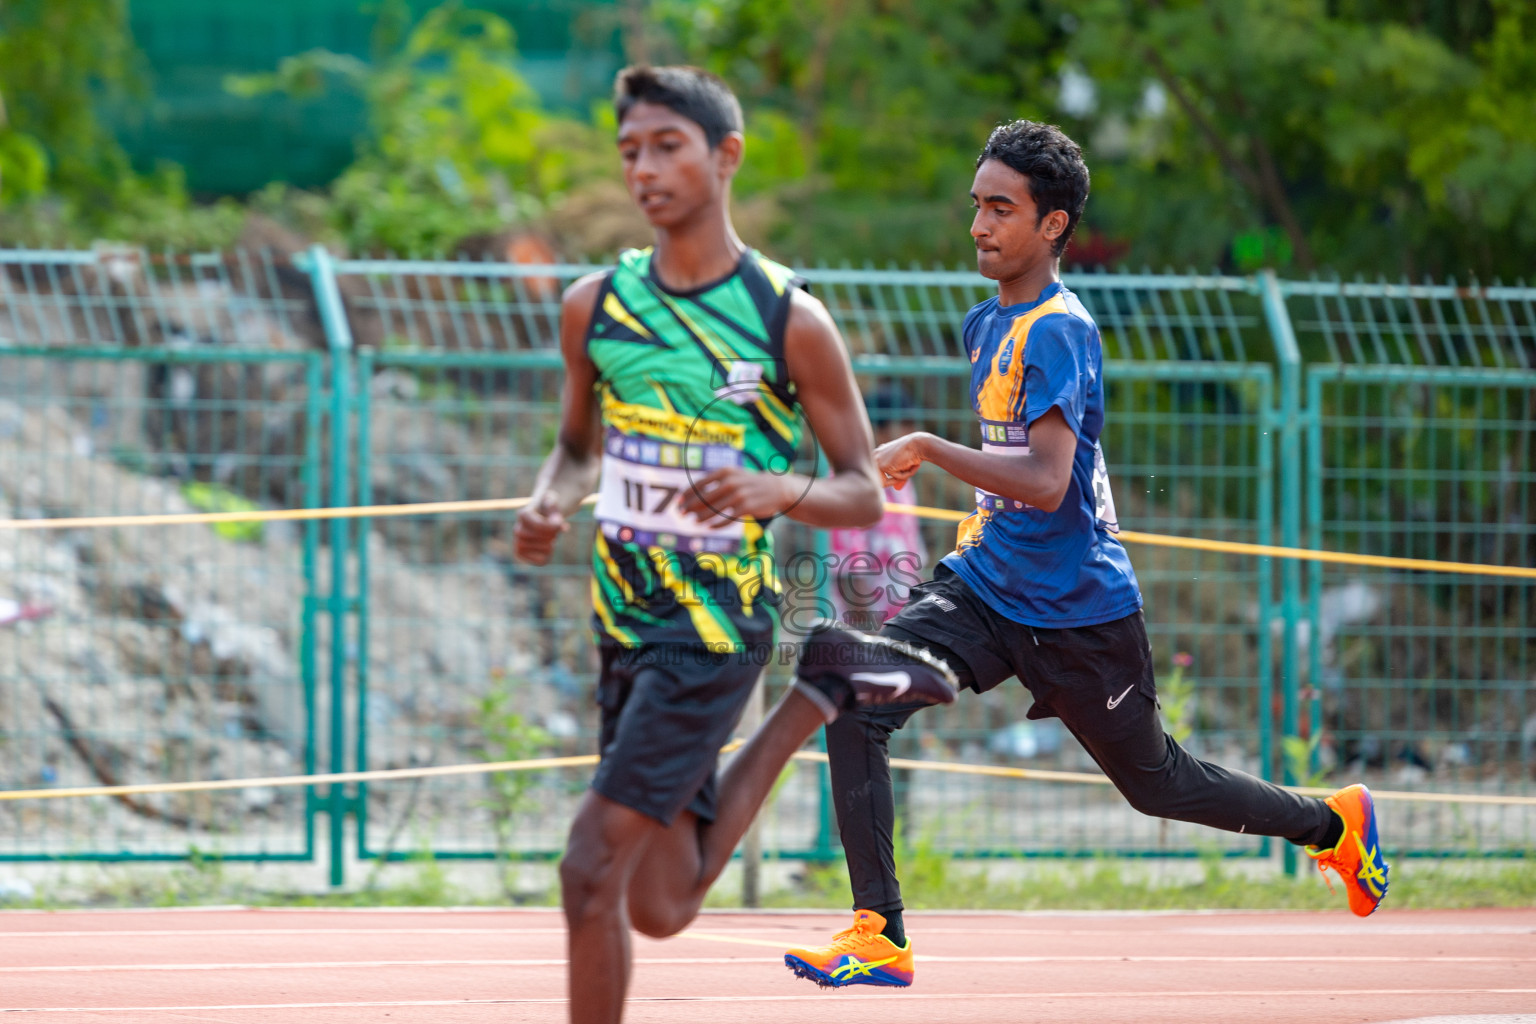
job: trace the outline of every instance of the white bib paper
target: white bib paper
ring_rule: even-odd
[[[1119,525],[1107,469],[1107,465],[1100,445],[1095,443],[1092,483],[1095,512],[1098,523],[1111,533],[1119,533]]]
[[[980,419],[983,452],[1017,457],[1030,454],[1026,425]],[[1106,464],[1101,445],[1095,444],[1091,485],[1095,516],[1098,524],[1110,532],[1119,533],[1119,525]],[[974,492],[978,509],[996,512],[1030,509],[1035,507],[1023,502],[1005,498],[977,488]]]
[[[611,429],[605,445],[596,515],[606,536],[627,543],[692,551],[735,552],[745,536],[744,523],[737,518],[712,527],[681,511],[680,504],[698,479],[722,465],[740,465],[740,451],[726,446],[677,445],[636,437]]]

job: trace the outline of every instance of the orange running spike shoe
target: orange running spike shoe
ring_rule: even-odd
[[[898,947],[882,934],[886,921],[879,913],[859,909],[851,927],[838,933],[829,945],[817,948],[797,948],[786,951],[785,964],[796,975],[810,980],[823,987],[841,987],[858,984],[897,987],[911,986],[914,974],[912,945],[910,936],[903,947]]]
[[[1324,801],[1343,819],[1345,831],[1337,845],[1331,851],[1308,846],[1306,850],[1327,880],[1326,869],[1333,868],[1345,886],[1351,911],[1358,916],[1368,916],[1375,911],[1388,890],[1388,864],[1381,854],[1373,799],[1368,789],[1362,784],[1354,784],[1339,791]]]

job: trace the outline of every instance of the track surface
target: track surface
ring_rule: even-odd
[[[1062,914],[908,914],[919,957],[915,985],[907,991],[857,989],[826,992],[793,977],[782,965],[783,946],[828,938],[848,918],[824,913],[708,913],[681,937],[661,942],[637,938],[628,1022],[824,1022],[844,1013],[892,1024],[944,1022],[1290,1022],[1374,1022],[1438,1016],[1536,1013],[1536,910],[1383,912],[1363,922],[1344,913]],[[0,913],[0,1020],[58,1023],[96,1021],[142,1024],[304,1022],[437,1024],[564,1021],[564,934],[559,914],[538,910],[217,910]]]

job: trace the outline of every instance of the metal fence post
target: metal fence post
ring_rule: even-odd
[[[356,587],[355,678],[356,690],[355,771],[368,771],[369,663],[369,616],[368,612],[369,576],[369,542],[371,518],[358,518],[354,524],[356,548]],[[356,364],[358,385],[354,402],[357,426],[356,502],[361,506],[373,505],[370,456],[371,444],[371,406],[370,383],[373,379],[376,353],[372,346],[358,348]],[[368,783],[360,782],[356,786],[354,809],[357,857],[362,860],[367,852],[368,808]]]
[[[1277,276],[1271,268],[1258,275],[1266,318],[1280,368],[1279,423],[1281,438],[1281,475],[1279,492],[1283,546],[1300,547],[1301,506],[1304,497],[1301,482],[1301,423],[1300,390],[1301,364],[1299,348]],[[1282,606],[1283,628],[1281,658],[1283,712],[1280,746],[1286,784],[1297,784],[1286,749],[1285,740],[1297,734],[1298,688],[1297,624],[1300,612],[1300,563],[1288,558],[1282,566]],[[1286,873],[1294,874],[1300,869],[1294,844],[1283,844],[1283,862]]]
[[[1303,416],[1307,431],[1307,470],[1306,475],[1307,531],[1310,547],[1323,549],[1323,482],[1322,396],[1321,379],[1310,367],[1306,382],[1306,399]],[[1322,626],[1320,614],[1323,572],[1323,565],[1314,563],[1307,566],[1308,665],[1307,672],[1309,698],[1307,705],[1309,742],[1318,737],[1324,720],[1322,702]],[[1319,745],[1314,742],[1308,772],[1317,773],[1319,765]]]
[[[349,384],[352,337],[337,285],[332,257],[324,247],[316,244],[307,252],[308,268],[331,358],[331,471],[330,502],[335,507],[349,504]],[[336,773],[345,772],[347,625],[347,600],[346,596],[348,521],[334,518],[330,523],[331,583],[327,606],[332,622],[330,675],[329,770]],[[327,806],[329,821],[329,881],[334,887],[344,884],[345,819],[348,808],[345,784],[331,784]]]
[[[304,770],[306,774],[316,774],[318,677],[317,672],[317,646],[321,596],[318,583],[319,520],[309,520],[303,524],[302,558],[305,589],[303,600],[300,663],[305,711]],[[315,357],[306,365],[305,384],[305,405],[306,427],[303,467],[303,489],[305,506],[313,508],[323,505],[321,478],[324,367],[320,357]],[[312,862],[316,853],[315,816],[319,803],[316,786],[305,786],[305,851]]]
[[[1274,641],[1270,628],[1274,607],[1274,560],[1266,557],[1258,560],[1258,627],[1256,636],[1259,704],[1258,738],[1260,777],[1267,781],[1274,781],[1274,748],[1275,734],[1273,660]],[[1258,537],[1260,543],[1271,544],[1275,543],[1275,435],[1279,428],[1273,372],[1261,380],[1258,414],[1261,425],[1258,438],[1257,475],[1259,528]],[[1272,837],[1265,837],[1261,843],[1261,856],[1267,859],[1273,854]]]

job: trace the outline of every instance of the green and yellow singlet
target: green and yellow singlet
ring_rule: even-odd
[[[678,511],[680,501],[704,475],[725,465],[783,474],[795,460],[803,421],[787,376],[783,338],[793,290],[803,283],[788,269],[748,249],[730,277],[689,292],[669,292],[652,273],[652,250],[626,251],[601,287],[585,345],[597,372],[604,434],[592,591],[597,639],[630,647],[653,643],[702,643],[722,652],[771,642],[777,625],[779,590],[769,534],[754,520],[735,518],[713,529]]]

